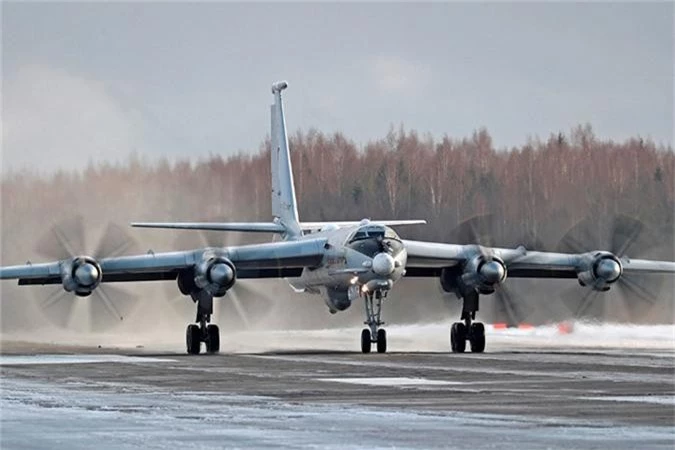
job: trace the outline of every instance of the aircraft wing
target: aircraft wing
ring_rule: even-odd
[[[625,257],[619,258],[608,252],[598,251],[574,254],[547,252],[527,251],[523,246],[516,249],[493,248],[474,245],[460,245],[404,240],[408,256],[406,267],[406,277],[427,277],[438,276],[445,268],[460,268],[472,259],[484,256],[497,257],[503,261],[509,277],[514,278],[578,278],[579,273],[597,268],[597,262],[610,258],[620,262],[622,273],[675,273],[675,262],[631,259]]]
[[[221,248],[208,248],[189,251],[162,253],[149,253],[142,255],[105,258],[98,261],[102,274],[101,282],[118,282],[164,280],[174,279],[181,270],[193,268],[215,257],[226,258],[235,266],[238,278],[261,278],[298,276],[303,267],[311,267],[319,264],[323,257],[326,238],[270,243]],[[75,257],[71,259],[56,262],[3,267],[0,268],[0,279],[18,279],[20,285],[39,284],[57,284],[62,283],[64,275],[68,275],[68,267],[72,266],[72,262],[82,258]]]

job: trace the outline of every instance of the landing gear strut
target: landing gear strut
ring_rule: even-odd
[[[191,324],[187,326],[186,333],[186,341],[187,353],[195,355],[200,353],[201,349],[201,342],[205,343],[207,353],[217,353],[220,348],[220,337],[218,325],[210,324],[211,317],[213,310],[213,297],[205,293],[196,295],[197,311],[195,322],[198,324]]]
[[[485,329],[483,324],[479,322],[474,322],[478,308],[478,292],[472,291],[463,295],[463,309],[460,319],[464,322],[457,322],[452,325],[450,336],[452,353],[461,353],[465,352],[467,339],[469,341],[472,353],[480,353],[484,352],[486,343],[485,336]]]
[[[361,335],[361,349],[363,353],[370,353],[372,344],[375,343],[378,353],[385,353],[387,349],[387,341],[386,330],[378,328],[385,323],[381,319],[382,302],[386,296],[386,291],[379,291],[364,293],[364,302],[366,317],[365,323],[369,328],[363,329]]]

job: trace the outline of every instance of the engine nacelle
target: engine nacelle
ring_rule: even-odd
[[[211,256],[203,261],[195,267],[194,274],[194,287],[197,289],[202,289],[207,291],[217,297],[222,296],[235,284],[236,278],[236,269],[233,263],[228,259],[222,256]]]
[[[102,270],[100,265],[95,259],[88,256],[79,256],[72,259],[70,262],[63,264],[61,275],[63,287],[66,291],[75,293],[76,295],[84,297],[89,296],[100,283],[102,279]]]
[[[340,290],[328,287],[323,289],[322,296],[331,313],[335,313],[338,311],[343,311],[349,308],[354,300],[359,297],[359,290],[358,286],[352,286],[347,290]]]
[[[507,269],[503,260],[495,256],[485,255],[479,255],[467,262],[460,278],[462,283],[465,287],[472,288],[482,294],[490,294],[494,292],[496,286],[504,282],[507,277]]]
[[[583,286],[588,286],[597,291],[605,291],[609,290],[611,284],[619,280],[623,272],[623,267],[620,260],[614,254],[607,252],[595,252],[586,262],[585,266],[581,271],[577,272],[578,281]]]

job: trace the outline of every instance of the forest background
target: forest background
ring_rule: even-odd
[[[565,133],[552,134],[546,139],[534,138],[520,147],[496,150],[487,129],[476,130],[471,137],[438,139],[401,127],[361,147],[341,133],[326,134],[313,129],[292,134],[290,144],[301,220],[312,221],[375,219],[427,219],[428,225],[399,228],[404,238],[456,243],[456,225],[472,217],[489,214],[493,219],[482,243],[510,247],[522,244],[533,250],[554,250],[567,231],[580,222],[589,230],[583,243],[588,250],[608,248],[613,220],[618,213],[637,218],[647,225],[649,237],[659,243],[647,253],[628,256],[674,260],[675,156],[673,149],[637,136],[620,142],[596,138],[589,124]],[[124,225],[132,221],[188,221],[205,220],[266,221],[271,217],[269,138],[256,151],[225,157],[216,154],[205,160],[147,160],[132,154],[126,161],[90,163],[85,170],[42,174],[27,170],[3,174],[1,187],[1,263],[5,265],[44,260],[35,246],[51,225],[79,213],[84,216],[89,253],[109,221]],[[438,280],[404,280],[385,308],[385,318],[400,322],[455,320],[460,302],[439,290]],[[255,289],[283,312],[284,321],[270,326],[316,327],[354,325],[360,323],[361,304],[337,319],[329,317],[320,298],[294,294],[280,281],[261,281]],[[570,280],[507,280],[525,311],[524,320],[541,323],[569,318],[572,313],[557,300],[569,288],[583,296],[583,289]],[[649,281],[659,293],[659,301],[626,311],[613,293],[603,296],[605,320],[673,323],[673,280],[660,278]],[[37,288],[32,301],[12,283],[2,283],[2,332],[7,332],[38,320],[39,300],[47,288]],[[193,232],[130,230],[140,252],[188,249],[201,244]],[[161,288],[155,282],[125,287],[161,306],[178,291],[173,283]],[[224,245],[265,241],[270,236],[218,235]],[[484,320],[498,320],[499,313],[484,296],[481,313]],[[189,312],[181,321],[192,319]]]

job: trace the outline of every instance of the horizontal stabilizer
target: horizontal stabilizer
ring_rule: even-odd
[[[286,228],[281,224],[270,222],[253,222],[249,223],[243,222],[239,223],[233,222],[228,223],[206,222],[198,222],[170,223],[135,222],[131,223],[131,227],[162,229],[200,230],[213,231],[234,231],[247,232],[270,233],[278,233],[282,234],[286,232]]]
[[[388,226],[417,225],[422,224],[427,224],[426,220],[369,220],[365,219],[360,221],[347,221],[325,222],[302,222],[300,225],[302,230],[308,231],[309,230],[319,230],[328,226],[335,226],[339,228],[370,224],[374,224]]]

